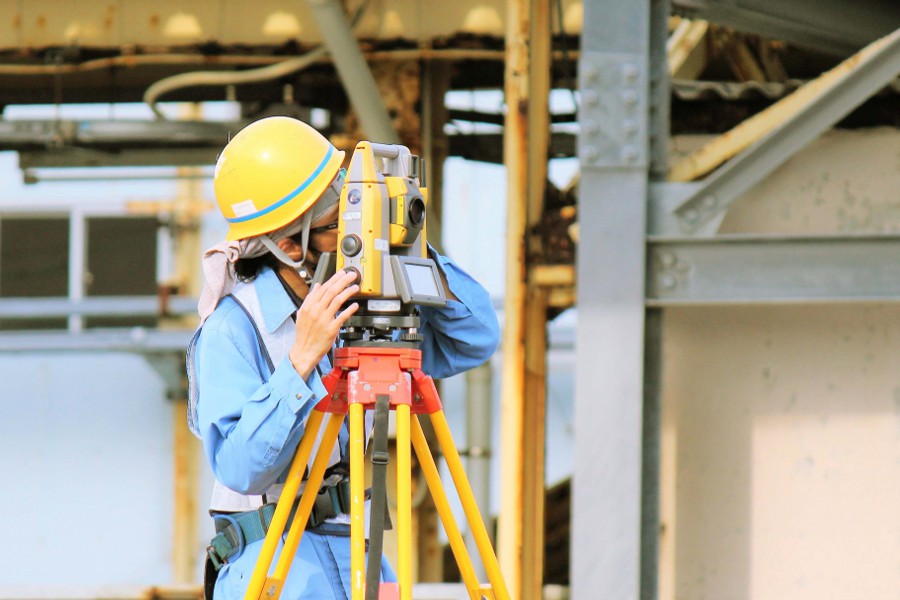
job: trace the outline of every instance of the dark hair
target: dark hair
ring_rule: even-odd
[[[235,272],[237,279],[243,282],[251,282],[257,277],[264,266],[268,266],[277,270],[277,260],[271,253],[267,253],[261,256],[252,258],[242,258],[236,261],[234,265]]]

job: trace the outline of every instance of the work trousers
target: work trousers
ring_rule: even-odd
[[[349,600],[351,596],[350,587],[350,537],[345,535],[329,535],[306,531],[303,535],[281,594],[281,600]],[[264,541],[258,540],[245,548],[239,557],[235,557],[219,571],[214,590],[214,600],[242,600],[244,596]],[[382,556],[381,581],[386,582],[397,582],[396,576],[386,558]],[[271,574],[274,570],[283,546],[280,542],[270,569]]]

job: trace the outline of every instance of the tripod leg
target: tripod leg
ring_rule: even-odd
[[[435,505],[448,536],[449,542],[465,585],[470,594],[479,589],[480,585],[467,549],[454,517],[445,491],[442,484],[440,475],[417,417],[411,420],[411,440],[433,498]]]
[[[272,578],[283,583],[286,579],[313,507],[331,455],[331,450],[336,442],[343,422],[343,414],[332,413],[329,419],[303,493],[296,512]],[[277,598],[272,599],[267,597],[267,600],[277,600]]]
[[[256,600],[261,597],[268,572],[291,511],[293,501],[283,502],[279,501],[274,514],[245,594],[245,600]],[[309,417],[296,454],[291,464],[282,492],[282,498],[294,498],[299,490],[308,461],[323,418],[323,412],[313,410]],[[278,594],[281,586],[276,586]]]
[[[351,504],[350,518],[351,522],[351,600],[363,600],[363,593],[365,554],[364,510],[364,497],[365,493],[364,468],[365,439],[364,424],[364,408],[362,404],[354,403],[349,405],[350,427],[350,482]]]
[[[380,592],[380,580],[384,535],[385,513],[387,509],[387,495],[386,482],[389,459],[388,446],[388,432],[391,395],[377,393],[374,414],[374,423],[372,443],[372,465],[371,478],[372,484],[368,556],[366,571],[366,600],[378,600]]]
[[[406,404],[399,404],[396,408],[397,480],[397,520],[398,580],[400,584],[400,600],[412,600],[412,577],[411,486],[410,412],[410,406]]]
[[[482,519],[458,452],[453,442],[451,433],[442,409],[431,414],[432,423],[441,448],[455,485],[490,582],[497,600],[509,600],[510,596],[502,576],[498,562]]]

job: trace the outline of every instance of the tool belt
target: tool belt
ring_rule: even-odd
[[[245,547],[265,537],[271,523],[276,507],[276,503],[268,503],[255,510],[236,513],[223,513],[213,515],[217,533],[207,548],[207,554],[216,572],[232,558],[240,555]],[[306,527],[306,531],[314,531],[318,528],[322,528],[321,533],[337,534],[340,529],[347,529],[346,526],[327,527],[326,520],[350,511],[350,486],[349,477],[344,475],[335,483],[323,485],[317,495]],[[285,528],[289,528],[299,503],[299,497],[295,502]]]

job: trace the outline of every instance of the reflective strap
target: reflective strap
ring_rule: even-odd
[[[275,367],[267,346],[264,341],[257,323],[249,309],[242,303],[234,293],[228,295],[246,315],[253,328],[256,335],[259,347],[269,369],[270,375],[274,373]],[[259,375],[265,379],[263,374]]]
[[[217,533],[208,546],[207,552],[212,563],[217,571],[234,557],[240,555],[244,547],[265,538],[277,505],[271,502],[256,510],[239,513],[214,515]],[[318,493],[307,524],[307,528],[314,528],[322,526],[326,520],[349,512],[350,499],[349,476],[343,475],[337,482],[322,487]],[[298,498],[290,514],[286,528],[289,528],[299,502]]]

